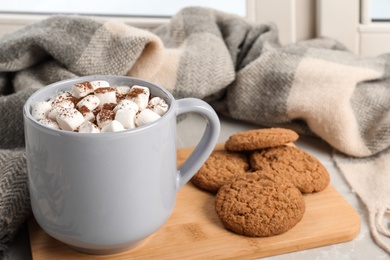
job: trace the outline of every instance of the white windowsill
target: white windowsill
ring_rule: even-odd
[[[368,24],[361,24],[358,26],[358,30],[359,32],[368,33],[390,33],[390,22],[372,22]]]

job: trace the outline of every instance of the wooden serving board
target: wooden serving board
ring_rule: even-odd
[[[223,227],[214,210],[214,203],[215,195],[203,191],[188,183],[178,192],[176,205],[173,213],[165,225],[136,248],[122,253],[111,255],[89,255],[77,252],[68,246],[52,238],[44,232],[32,218],[29,223],[29,228],[32,256],[34,260],[51,259],[166,259],[251,259],[274,255],[344,242],[354,239],[360,232],[360,219],[357,213],[332,186],[319,193],[305,195],[306,211],[302,220],[293,228],[284,234],[272,237],[260,238],[245,237],[228,231]],[[192,148],[178,149],[178,164],[182,163],[191,153]],[[223,149],[223,145],[219,144],[215,149]]]

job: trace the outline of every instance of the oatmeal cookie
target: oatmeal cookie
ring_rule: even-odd
[[[233,151],[237,152],[244,151],[249,151],[277,146],[296,141],[299,136],[295,131],[287,129],[281,128],[267,128],[263,129],[258,129],[240,132],[232,135],[228,139],[225,144],[225,149],[229,151]]]
[[[221,186],[229,182],[233,178],[243,174],[249,169],[249,164],[248,160],[246,156],[242,154],[233,152],[229,152],[225,150],[214,150],[209,157],[196,174],[191,178],[191,182],[198,187],[211,192],[216,193]]]
[[[290,182],[281,178],[275,179],[272,177],[254,173],[250,173],[245,179],[239,179],[232,182],[221,187],[216,195],[215,208],[217,214],[225,228],[239,234],[252,237],[267,237],[281,234],[293,228],[302,218],[306,208],[303,196],[299,190]]]
[[[330,181],[329,173],[319,160],[299,148],[292,146],[288,146],[280,146],[254,151],[250,156],[250,165],[252,169],[262,171],[274,171],[280,176],[288,179],[303,193],[309,193],[322,191],[327,187]]]

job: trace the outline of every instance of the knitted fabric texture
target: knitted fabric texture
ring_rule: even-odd
[[[0,163],[0,249],[4,248],[30,214],[23,132],[22,107],[27,98],[36,90],[54,82],[79,76],[97,74],[125,75],[142,78],[165,87],[177,98],[190,97],[200,98],[210,103],[218,113],[240,120],[254,123],[263,126],[288,127],[302,134],[316,135],[331,145],[335,149],[334,158],[341,172],[366,206],[370,216],[371,232],[378,245],[390,253],[390,247],[382,241],[381,235],[389,236],[389,230],[381,225],[383,216],[390,207],[390,190],[386,186],[390,181],[390,54],[373,57],[361,57],[348,51],[335,40],[323,38],[310,40],[286,46],[279,44],[277,28],[272,24],[251,24],[240,17],[211,9],[191,7],[181,10],[168,23],[150,32],[113,21],[103,22],[99,20],[77,16],[54,16],[0,38]]]

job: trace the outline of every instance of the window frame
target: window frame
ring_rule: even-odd
[[[390,22],[372,22],[370,14],[371,8],[371,0],[362,0],[358,1],[354,0],[345,0],[341,1],[335,0],[317,0],[317,36],[324,36],[334,38],[338,40],[354,53],[366,56],[375,56],[383,53],[390,52]]]

